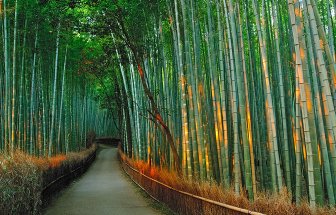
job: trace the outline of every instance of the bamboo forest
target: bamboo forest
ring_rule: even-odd
[[[36,192],[44,199],[44,186],[66,172],[63,168],[74,168],[72,157],[80,165],[86,165],[92,152],[97,157],[92,166],[97,165],[105,149],[98,142],[99,138],[113,138],[120,141],[118,159],[131,165],[148,165],[150,174],[154,171],[165,171],[166,178],[174,177],[201,186],[217,186],[219,190],[231,190],[232,195],[247,199],[247,205],[258,204],[259,196],[287,194],[291,208],[306,204],[312,214],[322,208],[331,214],[336,211],[336,36],[336,0],[92,0],[0,0],[0,203],[0,214],[39,214],[38,209],[25,213],[21,209],[9,210],[9,202],[19,195],[20,186],[5,178],[15,178],[28,160],[41,172],[42,179],[37,179],[38,191],[24,191],[24,196]],[[8,173],[16,164],[20,170]],[[190,212],[176,210],[178,214],[194,214]],[[61,169],[56,173],[50,173],[55,166]],[[253,211],[266,213],[254,206]],[[204,210],[201,214],[216,214]],[[25,157],[19,162],[17,156]],[[288,214],[284,211],[277,214]]]

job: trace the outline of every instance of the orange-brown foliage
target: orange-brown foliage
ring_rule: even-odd
[[[60,154],[62,155],[57,155],[48,159],[49,163],[49,167],[51,168],[55,168],[60,166],[67,158],[67,157],[68,156],[64,155]]]
[[[90,155],[96,151],[97,147],[98,146],[94,145],[90,148],[77,153],[70,153],[66,155],[59,155],[48,158],[41,158],[29,155],[21,151],[17,150],[11,156],[0,155],[0,214],[39,214],[41,207],[41,192],[46,185],[61,175],[66,174],[74,168],[82,164]]]
[[[315,210],[311,209],[306,201],[299,205],[293,204],[291,194],[285,189],[281,190],[278,194],[274,194],[262,192],[256,193],[254,202],[250,202],[247,197],[242,194],[237,196],[232,188],[226,188],[214,182],[203,182],[191,181],[180,177],[174,172],[164,169],[152,166],[143,161],[135,161],[129,158],[119,149],[119,154],[121,161],[129,165],[140,172],[175,189],[189,193],[222,203],[266,214],[279,215],[285,214],[306,215],[312,214],[323,215],[336,214],[336,208],[320,207]],[[188,209],[172,208],[179,213],[198,214],[223,214],[223,212],[214,207],[209,204],[199,203],[198,205],[197,201],[188,200],[173,193],[173,198],[166,198],[164,203],[168,205],[175,205],[179,202],[183,202],[181,207],[185,207]],[[143,182],[145,180],[140,180],[141,186],[149,188],[145,190],[156,198],[159,198],[155,195],[163,192],[161,188],[155,186],[151,183],[147,185]],[[170,196],[169,192],[161,195]],[[132,178],[136,180],[136,175]],[[199,211],[201,208],[202,212]],[[177,200],[176,198],[181,198]]]

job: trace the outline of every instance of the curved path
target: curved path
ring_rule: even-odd
[[[117,149],[104,146],[100,146],[102,149],[97,155],[96,161],[92,165],[85,174],[60,193],[57,199],[54,199],[45,211],[45,215],[80,215],[88,214],[103,215],[125,215],[129,214],[144,215],[149,215],[160,214],[159,212],[151,208],[144,198],[136,189],[134,185],[126,177],[123,173],[117,157]]]

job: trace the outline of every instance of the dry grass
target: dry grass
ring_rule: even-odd
[[[299,205],[293,204],[291,200],[292,198],[289,192],[285,188],[279,194],[263,193],[257,193],[254,202],[250,202],[244,195],[236,195],[233,189],[227,188],[223,188],[215,183],[190,181],[184,178],[181,178],[173,172],[155,167],[151,166],[145,162],[141,161],[134,161],[125,156],[120,150],[120,156],[121,160],[136,169],[140,172],[173,188],[212,200],[226,204],[266,214],[278,215],[282,214],[305,215],[313,214],[322,215],[336,214],[336,208],[321,207],[317,208],[314,212],[306,201]],[[132,177],[136,181],[143,187],[153,196],[168,205],[173,210],[180,214],[237,214],[237,212],[229,211],[223,211],[223,208],[186,196],[165,188],[144,178],[140,175],[133,172],[125,166],[126,170]]]
[[[38,168],[35,164],[33,158],[21,152],[16,152],[11,158],[2,156],[0,158],[1,167],[0,170],[0,214],[37,214],[41,203],[40,194],[40,189],[42,181],[41,173]]]
[[[78,153],[72,153],[65,155],[59,155],[49,158],[39,158],[28,155],[20,151],[16,151],[13,155],[9,156],[0,155],[0,214],[39,214],[41,207],[41,192],[45,186],[58,177],[68,172],[82,164],[90,155],[96,151],[97,147],[96,145],[88,149]]]
[[[38,167],[42,170],[43,174],[42,173],[43,182],[42,186],[45,187],[46,186],[53,181],[61,176],[70,172],[74,169],[83,164],[97,148],[97,147],[98,146],[94,145],[88,149],[82,151],[78,153],[68,153],[67,155],[63,155],[61,154],[47,159],[44,161],[46,162],[41,165]]]

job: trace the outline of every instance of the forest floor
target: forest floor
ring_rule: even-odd
[[[102,215],[107,214],[111,215],[116,214],[121,215],[128,214],[147,215],[162,214],[161,211],[152,208],[152,203],[147,200],[132,183],[122,171],[117,157],[118,149],[103,145],[102,144],[96,159],[96,160],[84,175],[74,182],[67,188],[60,192],[57,196],[44,211],[44,215],[51,215],[62,214],[66,215],[87,214],[93,214]]]

